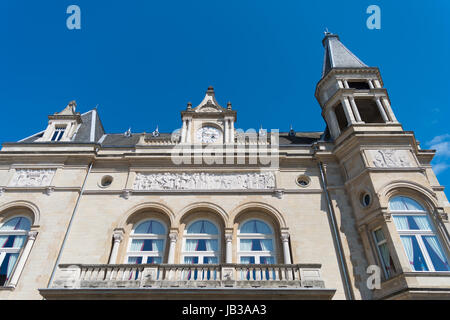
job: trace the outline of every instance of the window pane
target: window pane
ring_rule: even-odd
[[[30,222],[27,218],[21,217],[17,217],[8,221],[4,224],[1,226],[0,230],[5,231],[14,230],[18,231],[19,230],[25,231],[29,231],[31,223]]]
[[[389,201],[389,209],[393,211],[425,211],[425,210],[419,203],[412,199],[407,197],[400,196],[394,198]]]
[[[267,257],[260,257],[260,264],[274,264],[275,262],[274,257],[270,256],[265,256]]]
[[[218,262],[218,258],[216,257],[204,257],[203,259],[203,263],[206,264],[217,264]]]
[[[131,264],[142,264],[142,257],[129,257],[128,259],[128,263]]]
[[[255,264],[255,257],[253,256],[242,256],[244,257],[240,257],[240,263],[243,264]]]
[[[265,223],[259,220],[250,220],[242,225],[240,228],[240,233],[255,233],[268,234],[272,234],[272,233],[269,226]]]
[[[163,225],[157,221],[153,220],[149,220],[142,223],[137,226],[134,232],[136,234],[153,234],[164,235],[165,233],[165,229]]]
[[[424,216],[417,216],[395,215],[394,217],[393,215],[395,225],[398,231],[399,230],[432,230],[427,216],[423,215]]]
[[[385,237],[383,232],[382,229],[377,229],[379,230],[375,230],[374,233],[377,243],[381,242],[381,241],[385,240]]]
[[[187,231],[188,234],[218,234],[218,230],[216,226],[212,223],[206,220],[200,220],[190,225]]]
[[[448,261],[444,254],[440,244],[436,236],[422,236],[423,241],[425,244],[428,253],[432,261],[434,267],[436,271],[450,271]]]
[[[145,263],[150,264],[158,264],[162,263],[162,258],[160,257],[147,257],[147,262]]]
[[[14,267],[18,257],[18,254],[6,253],[4,257],[3,261],[0,266],[0,286],[5,284],[8,279],[10,278],[11,274],[12,271]]]
[[[198,259],[200,258],[196,257],[184,257],[184,263],[187,264],[198,264]]]
[[[162,251],[164,242],[164,240],[160,239],[133,239],[132,242],[131,247],[131,251]]]
[[[426,264],[425,260],[418,244],[417,239],[413,236],[401,236],[401,239],[411,266],[414,271],[428,271],[428,268]]]
[[[216,239],[188,239],[187,238],[186,243],[185,251],[217,251],[218,249],[218,240]]]

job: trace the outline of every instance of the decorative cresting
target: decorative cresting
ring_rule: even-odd
[[[413,167],[414,165],[410,158],[410,151],[406,150],[401,150],[385,149],[383,150],[369,150],[367,151],[370,156],[371,160],[371,165],[378,168],[394,168],[409,167]]]
[[[137,173],[133,188],[135,190],[222,190],[269,190],[275,188],[275,177],[273,172],[241,173],[206,173],[202,172],[190,173],[169,173]]]
[[[49,186],[55,173],[56,169],[16,169],[12,179],[11,180],[9,186],[14,187],[34,187]]]

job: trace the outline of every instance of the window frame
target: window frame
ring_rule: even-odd
[[[449,258],[445,248],[442,244],[441,238],[436,229],[432,220],[429,212],[424,205],[412,197],[400,195],[389,198],[389,210],[396,230],[399,236],[403,251],[408,261],[410,260],[407,254],[406,249],[401,238],[403,236],[409,236],[415,238],[428,270],[415,270],[414,266],[408,263],[410,269],[414,272],[450,272],[450,270],[445,271],[435,270],[435,268],[427,248],[422,238],[426,236],[433,236],[436,238],[442,252],[448,264]],[[395,217],[413,216],[425,216],[431,229],[420,229],[416,230],[406,229],[407,230],[399,229],[395,223]],[[394,210],[390,208],[390,202],[397,197],[407,198],[415,202],[423,208],[423,210]]]
[[[23,218],[29,221],[30,228],[28,231],[24,230],[0,230],[0,236],[25,236],[25,239],[22,244],[21,248],[6,248],[0,247],[0,259],[1,257],[0,266],[1,266],[7,254],[17,254],[17,258],[11,271],[2,285],[0,285],[0,288],[9,286],[10,282],[13,277],[15,273],[20,260],[21,260],[24,249],[26,247],[29,236],[31,229],[32,224],[32,220],[28,217],[24,215],[15,215],[5,219],[0,225],[0,229],[8,222],[16,218]]]
[[[271,223],[259,218],[250,218],[245,220],[240,223],[237,232],[237,260],[240,265],[241,263],[241,257],[255,257],[255,264],[261,264],[261,257],[272,257],[274,261],[273,264],[277,264],[277,252],[276,248],[277,244],[275,240],[275,231]],[[265,240],[269,239],[272,240],[272,251],[268,250],[254,251],[241,251],[241,239],[260,239]],[[241,233],[241,227],[252,220],[256,220],[262,222],[268,226],[272,234],[252,233]]]
[[[389,254],[389,258],[392,259],[392,256],[390,247],[385,233],[382,227],[381,226],[372,230],[372,237],[377,251],[378,257],[378,259],[382,267],[385,276],[385,280],[390,278],[394,275],[396,274],[396,269],[389,271],[387,269],[386,263],[384,260],[380,247],[384,244],[387,246]],[[376,236],[376,232],[380,229],[383,234],[384,238],[384,240],[378,241]],[[391,265],[395,268],[394,261]]]
[[[129,236],[127,247],[124,260],[124,264],[134,264],[129,262],[128,262],[130,257],[142,257],[142,261],[141,264],[147,264],[148,257],[159,257],[163,264],[165,255],[167,243],[168,229],[166,225],[162,220],[155,218],[145,218],[134,224],[131,232]],[[135,240],[163,240],[163,245],[161,251],[131,251],[132,241]],[[151,220],[158,222],[163,226],[164,230],[164,234],[148,234],[140,233],[136,234],[135,231],[140,225],[148,221],[153,221]]]
[[[212,220],[205,218],[200,218],[194,220],[187,224],[184,230],[183,234],[180,264],[187,264],[184,259],[187,257],[198,257],[198,264],[204,264],[204,257],[213,257],[217,258],[217,264],[221,264],[221,241],[222,237],[221,228]],[[186,251],[186,244],[187,240],[217,240],[217,250],[201,251]],[[212,223],[216,228],[218,232],[216,235],[210,234],[193,233],[189,234],[187,233],[190,226],[197,222],[203,220]]]
[[[55,125],[53,132],[51,136],[50,141],[56,142],[61,141],[66,131],[68,126],[66,125]]]

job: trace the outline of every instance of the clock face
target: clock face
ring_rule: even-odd
[[[221,135],[221,134],[220,130],[214,127],[208,126],[206,126],[199,129],[196,134],[197,141],[199,141],[203,143],[213,143],[218,141]]]

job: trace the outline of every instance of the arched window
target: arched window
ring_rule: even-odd
[[[270,226],[261,220],[252,219],[243,223],[239,228],[238,237],[238,256],[240,263],[247,264],[276,264],[274,235]]]
[[[4,286],[10,278],[13,270],[19,257],[21,250],[24,245],[28,235],[29,229],[30,231],[31,221],[25,217],[14,217],[0,226],[0,286]]]
[[[389,206],[395,225],[400,237],[411,267],[413,271],[450,271],[448,260],[432,225],[427,211],[417,202],[410,198],[402,196],[398,196],[390,200]]]
[[[126,257],[126,263],[135,264],[139,264],[146,263],[150,264],[157,263],[162,263],[165,246],[165,241],[167,236],[166,227],[161,222],[154,220],[147,220],[140,223],[135,227],[130,235],[130,241]]]
[[[183,248],[183,263],[188,264],[215,264],[219,263],[220,253],[219,232],[217,226],[207,220],[197,220],[188,226],[185,230]]]

